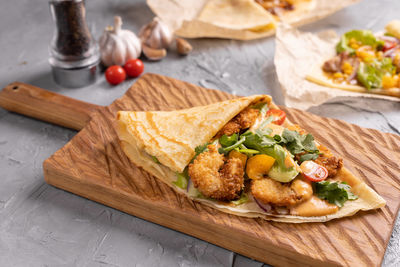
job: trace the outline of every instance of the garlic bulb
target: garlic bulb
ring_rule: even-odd
[[[139,57],[141,53],[141,43],[137,36],[133,32],[126,30],[121,29],[122,22],[121,17],[115,15],[114,20],[114,27],[110,26],[106,27],[103,34],[100,38],[99,43],[101,55],[101,60],[105,66],[116,65],[124,65],[126,61],[131,59],[135,59]]]
[[[142,45],[148,46],[149,48],[158,49],[168,49],[168,48],[173,40],[173,34],[165,23],[161,21],[157,16],[151,22],[146,25],[142,27],[139,33],[139,37],[142,41]]]

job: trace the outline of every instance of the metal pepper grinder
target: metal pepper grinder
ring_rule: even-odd
[[[90,32],[86,22],[84,0],[50,0],[49,2],[51,15],[56,25],[56,29],[50,47],[50,55],[49,62],[52,68],[53,77],[56,83],[62,86],[71,88],[82,87],[95,82],[98,71],[98,66],[100,59],[100,55],[98,47]]]

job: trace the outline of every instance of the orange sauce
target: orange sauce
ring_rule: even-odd
[[[329,203],[325,200],[320,199],[316,196],[312,196],[310,199],[293,207],[291,207],[290,212],[293,215],[309,217],[316,216],[322,216],[336,213],[339,209],[338,206]]]

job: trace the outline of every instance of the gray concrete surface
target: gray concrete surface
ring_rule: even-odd
[[[0,266],[262,266],[260,263],[208,243],[123,213],[45,184],[42,171],[42,162],[74,136],[77,132],[0,110]],[[128,81],[116,87],[109,86],[102,76],[95,85],[79,89],[66,89],[58,87],[52,80],[48,63],[48,45],[52,36],[53,26],[46,0],[28,0],[10,1],[0,0],[0,87],[16,80],[25,82],[95,104],[107,105],[124,93],[134,80]],[[274,38],[245,42],[226,40],[193,40],[194,52],[183,59],[171,53],[161,62],[145,62],[145,71],[167,75],[200,85],[245,95],[260,93],[270,93],[280,105],[284,103],[273,66]],[[314,114],[337,118],[366,127],[373,128],[386,132],[400,134],[400,103],[365,99],[341,99],[310,109]],[[321,21],[302,28],[311,32],[332,28],[341,32],[354,28],[369,28],[379,31],[390,19],[399,18],[400,0],[366,0],[356,5],[341,11]],[[136,31],[153,16],[143,1],[124,1],[86,0],[88,18],[95,36],[99,37],[104,27],[111,22],[114,15],[121,15],[125,22],[124,26]],[[384,259],[383,266],[400,266],[400,224],[397,222]]]

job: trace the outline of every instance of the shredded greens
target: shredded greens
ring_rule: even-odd
[[[172,183],[175,184],[175,185],[182,189],[187,189],[187,188],[189,177],[188,172],[186,167],[183,173],[176,173],[177,179],[177,180]]]
[[[349,54],[354,54],[356,50],[349,45],[351,39],[353,39],[358,42],[359,42],[363,45],[369,45],[374,48],[381,47],[384,45],[384,41],[380,40],[379,40],[375,37],[371,31],[367,30],[352,30],[342,35],[342,36],[339,42],[336,47],[337,54],[345,51],[351,53]]]
[[[248,202],[249,199],[247,194],[243,192],[242,193],[239,199],[232,201],[230,202],[233,203],[235,205],[240,205],[245,203]]]
[[[338,207],[342,207],[346,201],[351,200],[356,200],[358,197],[351,192],[351,186],[344,182],[339,183],[335,182],[324,181],[320,182],[314,183],[316,193],[319,198],[327,200],[330,203],[337,205]]]
[[[361,62],[359,68],[357,72],[357,78],[359,82],[369,90],[376,88],[382,88],[382,79],[384,75],[392,75],[392,73],[395,69],[395,67],[392,63],[392,59],[387,57],[380,60],[375,59],[370,63]]]

